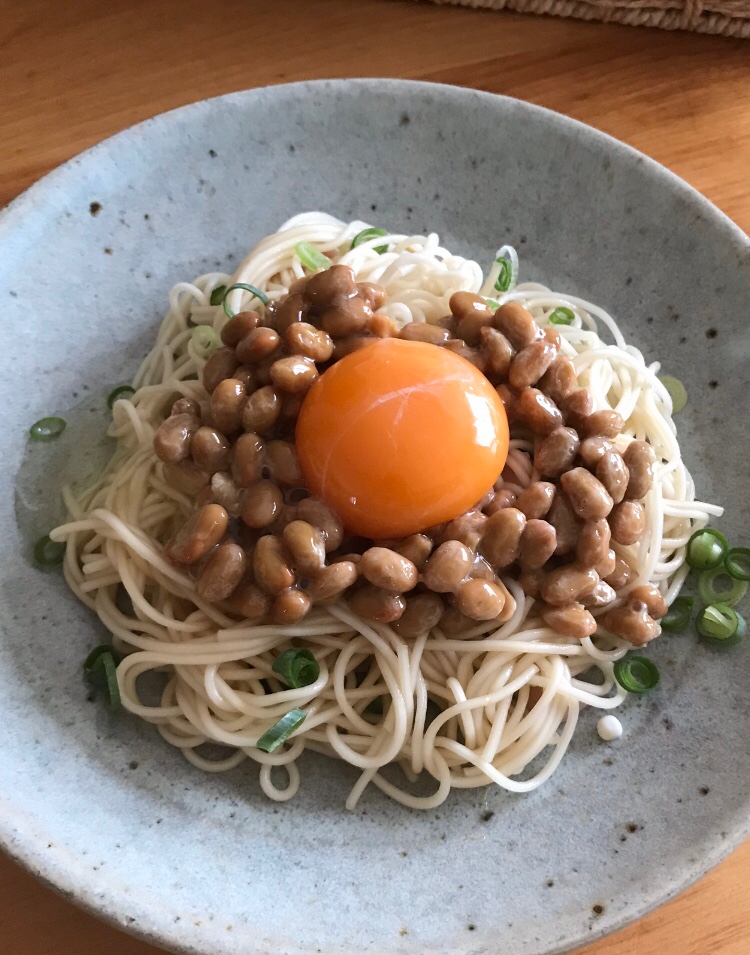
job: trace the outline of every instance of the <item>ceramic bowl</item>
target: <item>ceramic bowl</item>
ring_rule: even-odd
[[[563,766],[550,782],[530,795],[460,790],[435,812],[409,811],[370,789],[354,813],[343,808],[356,771],[322,757],[302,759],[302,792],[289,804],[268,803],[249,763],[226,775],[208,776],[189,766],[151,727],[88,701],[80,670],[86,650],[106,637],[99,622],[73,599],[59,574],[38,572],[29,560],[29,541],[49,528],[65,469],[88,467],[107,418],[105,396],[114,385],[129,379],[152,341],[171,284],[216,267],[229,270],[255,241],[301,210],[320,209],[405,231],[438,231],[448,246],[486,262],[500,243],[513,243],[521,255],[521,276],[587,297],[616,315],[630,340],[686,383],[691,404],[678,418],[684,453],[702,497],[727,505],[722,525],[739,544],[748,525],[747,455],[750,251],[747,238],[701,196],[656,163],[589,127],[521,102],[451,87],[385,80],[342,80],[251,90],[191,105],[128,129],[61,167],[13,203],[0,217],[0,282],[6,370],[0,381],[2,485],[0,552],[0,844],[34,873],[88,910],[164,948],[204,955],[407,955],[549,955],[589,941],[644,914],[701,875],[747,835],[750,767],[750,646],[722,654],[703,647],[693,635],[662,637],[652,650],[663,674],[659,691],[627,702],[620,714],[626,733],[609,745],[595,734],[596,713],[584,712]],[[27,429],[38,417],[63,412],[72,423],[60,443],[28,447]]]

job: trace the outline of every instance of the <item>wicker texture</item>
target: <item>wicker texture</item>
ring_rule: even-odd
[[[620,0],[616,2],[609,0],[433,0],[433,2],[499,10],[507,9],[519,12],[571,17],[589,20],[613,21],[631,25],[659,27],[665,29],[681,29],[750,39],[750,0]]]

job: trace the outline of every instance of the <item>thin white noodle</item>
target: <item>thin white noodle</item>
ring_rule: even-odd
[[[400,326],[411,321],[435,321],[449,311],[450,296],[459,289],[491,295],[500,266],[495,263],[485,283],[480,266],[441,247],[438,236],[388,235],[349,248],[367,222],[344,223],[315,211],[297,216],[255,246],[233,276],[213,272],[175,286],[153,348],[134,377],[135,396],[115,403],[110,433],[118,447],[101,481],[81,494],[63,491],[70,521],[52,531],[51,539],[67,543],[63,572],[74,593],[97,613],[126,656],[117,669],[122,701],[129,711],[150,723],[196,767],[208,772],[227,771],[248,758],[259,766],[259,784],[269,799],[292,799],[301,784],[296,760],[306,748],[345,760],[363,771],[345,803],[352,809],[370,783],[405,806],[429,810],[443,803],[451,789],[495,784],[515,792],[528,792],[548,779],[568,748],[582,704],[608,710],[620,704],[627,694],[615,684],[611,668],[630,646],[604,631],[581,641],[561,636],[543,625],[515,580],[505,581],[517,604],[511,618],[501,626],[488,621],[453,639],[438,629],[406,643],[387,626],[372,625],[352,614],[344,604],[314,609],[298,626],[248,625],[198,598],[192,579],[163,559],[163,545],[184,522],[192,502],[165,483],[162,465],[152,452],[152,437],[174,397],[205,398],[199,377],[205,362],[192,348],[191,326],[205,323],[220,332],[227,319],[223,309],[209,305],[212,291],[220,285],[251,284],[277,302],[304,271],[294,248],[302,240],[353,268],[359,280],[383,283],[389,296],[382,310]],[[576,317],[570,326],[557,325],[563,352],[573,360],[580,385],[590,389],[596,409],[615,408],[627,421],[616,443],[621,450],[634,438],[649,440],[659,460],[654,487],[646,499],[647,531],[639,545],[620,550],[634,568],[636,582],[653,581],[671,603],[685,578],[684,553],[689,534],[723,509],[694,500],[694,485],[681,459],[669,394],[638,350],[628,345],[612,316],[587,301],[530,283],[513,285],[498,301],[521,301],[543,328],[556,307],[569,307]],[[315,684],[288,690],[270,669],[277,652],[299,645],[310,647],[321,665]],[[256,748],[260,735],[293,706],[304,708],[308,717],[284,746],[271,755]],[[519,492],[536,478],[529,441],[513,439],[508,460],[509,486]],[[438,784],[431,796],[416,796],[380,774],[387,764],[399,764],[409,783],[426,771]],[[141,702],[138,679],[152,671],[168,675],[158,704]],[[208,742],[228,748],[228,754],[214,760],[197,751]],[[236,289],[228,302],[236,312],[252,300],[252,294]],[[523,781],[515,778],[542,754],[543,765]],[[127,613],[117,606],[118,591],[125,589],[133,607]],[[516,252],[504,246],[505,254],[516,272]],[[431,700],[442,712],[429,722]],[[598,336],[598,323],[607,331],[609,342]],[[531,689],[541,697],[529,708]],[[379,700],[379,713],[367,707]],[[272,774],[284,771],[284,784]]]

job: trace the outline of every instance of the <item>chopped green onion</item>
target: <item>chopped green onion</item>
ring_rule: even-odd
[[[66,543],[52,541],[48,534],[36,541],[33,551],[33,556],[36,563],[42,567],[50,567],[59,565],[63,561],[66,549]]]
[[[57,417],[45,417],[35,422],[29,429],[29,433],[32,440],[43,442],[53,440],[60,436],[65,429],[67,423],[63,418]]]
[[[191,339],[198,356],[207,360],[220,345],[220,340],[218,335],[214,329],[208,325],[196,325],[192,332]]]
[[[122,385],[113,389],[107,397],[107,404],[111,410],[117,400],[126,399],[135,394],[135,389],[129,385]]]
[[[117,709],[121,701],[116,671],[116,663],[113,648],[108,645],[100,645],[91,652],[84,662],[83,668],[85,677],[95,689],[104,689],[107,693],[107,706],[113,710]]]
[[[734,606],[743,598],[748,589],[748,581],[735,579],[730,576],[724,566],[722,565],[703,572],[699,577],[698,584],[700,595],[706,604],[725,604],[729,606]],[[729,582],[729,588],[719,589],[716,584],[717,580],[723,577]]]
[[[697,629],[705,642],[716,647],[728,648],[737,644],[742,640],[746,632],[746,623],[743,617],[725,603],[717,603],[706,607],[702,610],[697,619]]]
[[[267,295],[255,286],[242,283],[238,283],[229,287],[225,290],[222,303],[224,311],[228,318],[233,318],[235,314],[228,305],[228,297],[231,292],[237,289],[241,289],[250,292],[265,305],[270,304]]]
[[[308,242],[302,241],[295,244],[295,253],[305,267],[313,271],[329,269],[332,263],[330,259]]]
[[[352,241],[351,247],[352,249],[366,242],[376,238],[388,235],[385,229],[378,228],[366,228],[356,235]],[[382,254],[388,251],[388,245],[382,245],[372,248],[377,254]]]
[[[750,549],[739,547],[730,549],[725,556],[724,563],[727,572],[734,580],[750,581]]]
[[[499,273],[494,285],[495,290],[502,293],[507,292],[510,287],[512,279],[512,268],[510,262],[504,258],[500,258],[495,261],[500,265]]]
[[[500,303],[492,298],[486,298],[487,305],[492,309],[496,310],[500,308]]]
[[[269,753],[274,751],[291,736],[294,731],[303,723],[307,715],[305,711],[299,708],[294,708],[286,714],[263,734],[256,744],[257,748]]]
[[[320,674],[320,667],[313,653],[307,649],[290,649],[280,654],[275,658],[272,668],[287,684],[290,688],[295,689],[307,686],[315,682]]]
[[[688,597],[682,596],[676,598],[670,606],[665,616],[661,618],[660,622],[662,630],[673,633],[680,633],[684,632],[689,623],[695,601],[695,597]]]
[[[714,568],[721,564],[728,550],[728,543],[726,537],[720,532],[710,528],[704,528],[695,532],[688,541],[686,553],[686,561],[691,568],[697,570],[706,570]]]
[[[615,662],[614,667],[614,675],[618,684],[630,693],[643,693],[655,688],[658,684],[660,679],[659,672],[655,664],[648,658],[629,655]]]
[[[224,285],[219,285],[212,290],[210,297],[210,304],[213,306],[217,306],[223,303],[228,288]]]
[[[667,375],[659,377],[659,379],[668,392],[672,400],[673,409],[673,413],[678,413],[686,406],[688,397],[686,389],[680,380],[672,376]]]
[[[571,325],[575,320],[575,314],[571,309],[564,306],[556,307],[549,317],[550,324],[557,325]]]
[[[518,256],[513,246],[509,245],[503,245],[496,251],[494,261],[490,269],[487,279],[487,283],[493,283],[493,287],[497,292],[504,293],[511,291],[516,284],[519,270]]]
[[[112,656],[115,663],[117,665],[124,656],[119,653],[109,644],[98,645],[94,650],[92,650],[84,662],[84,673],[88,676],[97,669],[97,662],[103,655],[108,654]],[[96,683],[96,678],[92,682]]]

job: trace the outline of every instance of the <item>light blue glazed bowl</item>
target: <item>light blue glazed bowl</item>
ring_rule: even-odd
[[[431,814],[409,811],[370,790],[353,814],[343,808],[356,771],[321,757],[302,760],[302,792],[289,804],[268,803],[250,765],[216,778],[192,769],[152,728],[124,714],[113,718],[86,698],[80,662],[104,634],[98,621],[74,600],[58,574],[42,574],[30,564],[28,542],[52,520],[56,486],[76,451],[87,456],[106,425],[105,394],[131,376],[154,335],[171,284],[215,267],[229,270],[253,243],[295,213],[316,208],[404,231],[436,230],[449,246],[485,262],[498,245],[510,241],[520,252],[522,275],[583,295],[615,313],[630,340],[685,382],[692,402],[678,419],[684,452],[702,497],[727,505],[723,527],[746,543],[750,248],[747,238],[707,201],[657,164],[591,128],[519,101],[443,86],[384,80],[343,80],[253,90],[195,104],[135,126],[66,164],[19,198],[0,216],[0,284],[6,367],[0,388],[2,481],[0,561],[0,842],[17,860],[77,903],[132,933],[175,951],[217,955],[499,955],[552,955],[621,926],[672,896],[720,860],[747,835],[750,767],[750,652],[745,645],[723,656],[700,645],[694,636],[662,637],[653,650],[663,675],[660,690],[622,708],[625,736],[613,745],[598,740],[594,713],[584,712],[564,765],[548,785],[529,795],[462,790]],[[73,422],[60,444],[27,448],[26,430],[33,421],[57,410]]]

